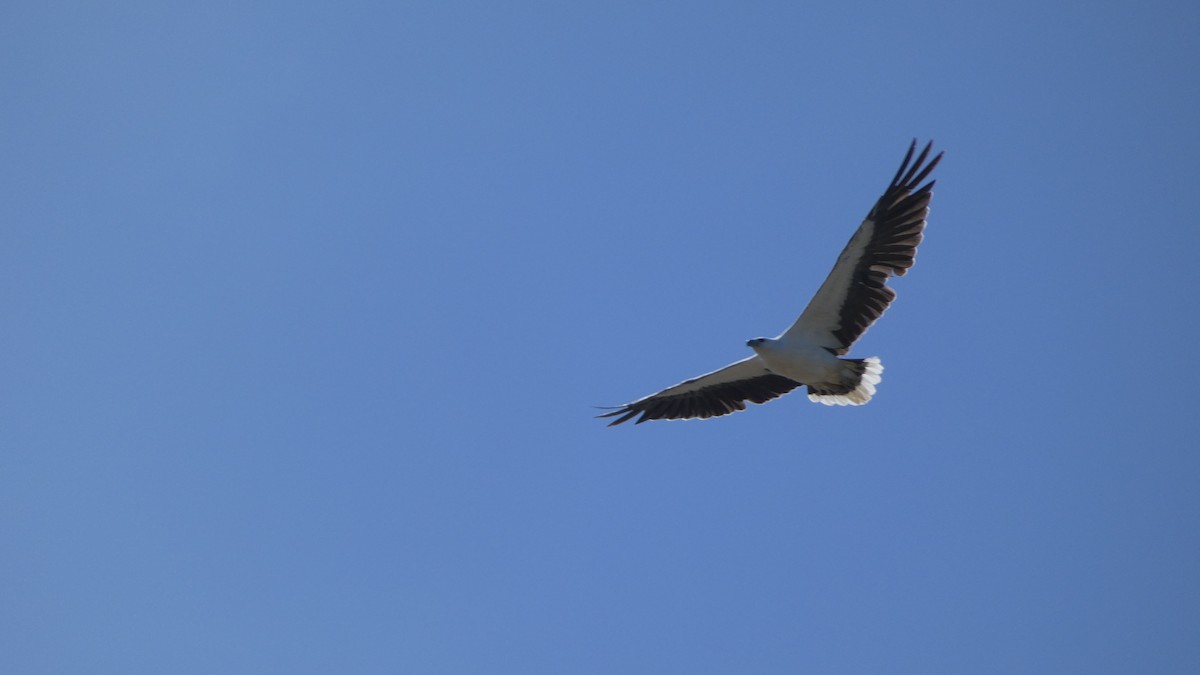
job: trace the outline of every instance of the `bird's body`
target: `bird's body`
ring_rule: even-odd
[[[874,393],[874,384],[878,384],[878,378],[864,378],[862,369],[855,366],[860,360],[840,359],[824,348],[784,335],[779,338],[753,340],[748,343],[756,353],[756,358],[771,372],[808,385],[816,390],[826,391],[850,388],[849,394],[856,392],[862,384],[862,390],[841,404],[865,403]],[[833,397],[816,396],[813,400],[837,405]],[[877,358],[871,362],[878,366],[876,374],[883,369]]]
[[[781,338],[758,338],[747,343],[755,352],[758,358],[768,370],[802,383],[840,381],[843,368],[841,360],[827,351],[817,346],[780,337]]]
[[[933,181],[918,187],[939,163],[941,153],[925,164],[932,146],[928,144],[914,162],[915,140],[890,185],[845,247],[829,275],[796,322],[777,338],[757,338],[747,341],[755,355],[600,415],[615,418],[610,427],[641,415],[637,423],[655,419],[709,418],[745,409],[745,401],[761,404],[806,384],[810,400],[828,405],[862,405],[871,399],[881,378],[882,364],[878,358],[854,359],[841,358],[895,298],[895,292],[885,284],[890,275],[903,275],[913,265],[932,194]]]

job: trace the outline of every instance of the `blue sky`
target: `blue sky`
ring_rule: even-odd
[[[1200,9],[1193,3],[383,3],[12,3],[0,11],[0,308],[7,320],[0,334],[0,671],[16,673],[826,673],[1197,672],[1200,668],[1200,516],[1194,268],[1200,171]],[[779,333],[796,317],[916,136],[945,150],[926,240],[889,313],[855,346],[855,356],[880,355],[888,370],[870,406],[832,410],[795,395],[718,420],[605,428],[592,406],[620,404],[747,355],[746,338]]]

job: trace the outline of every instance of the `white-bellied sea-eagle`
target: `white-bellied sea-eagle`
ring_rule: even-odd
[[[934,180],[919,187],[939,163],[942,152],[930,159],[931,142],[912,160],[917,146],[915,139],[893,179],[844,249],[827,278],[796,322],[777,338],[753,338],[746,343],[756,354],[723,368],[688,380],[598,416],[604,418],[616,417],[608,426],[618,425],[638,416],[636,423],[659,419],[711,418],[746,409],[745,401],[761,404],[806,384],[810,400],[828,405],[863,405],[873,397],[883,369],[879,358],[843,359],[854,342],[881,316],[897,294],[885,284],[891,275],[903,276],[913,265],[917,247],[922,240]]]

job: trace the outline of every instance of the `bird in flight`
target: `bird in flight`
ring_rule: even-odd
[[[862,405],[872,399],[884,368],[878,358],[841,359],[860,336],[883,314],[897,294],[885,284],[891,275],[902,276],[913,266],[917,247],[922,240],[934,181],[918,187],[938,165],[943,152],[929,160],[932,141],[912,160],[917,147],[914,139],[892,181],[847,244],[825,281],[794,324],[776,338],[753,338],[746,343],[756,354],[723,368],[685,381],[602,414],[599,418],[617,418],[608,424],[614,427],[637,416],[636,425],[649,420],[711,418],[746,409],[745,401],[762,404],[806,384],[809,400],[827,405]]]

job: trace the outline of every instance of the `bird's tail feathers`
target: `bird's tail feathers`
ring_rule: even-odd
[[[862,405],[868,402],[876,392],[876,385],[880,384],[883,367],[879,357],[870,357],[863,359],[841,359],[845,367],[843,374],[843,383],[825,383],[808,386],[808,396],[811,401],[833,406]]]

